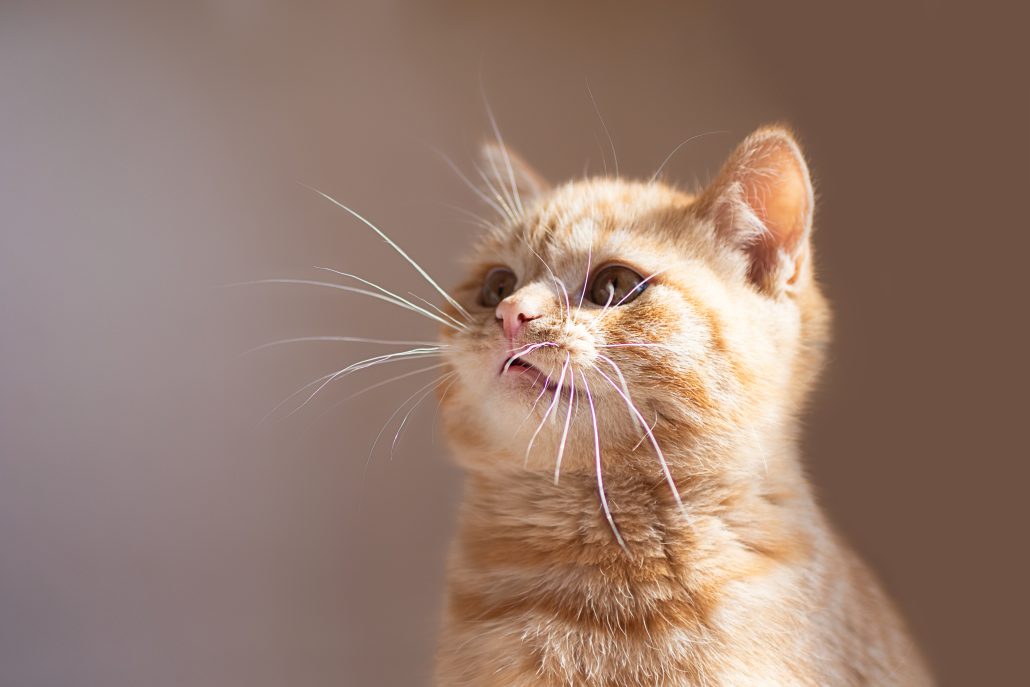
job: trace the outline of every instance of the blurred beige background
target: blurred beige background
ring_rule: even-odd
[[[357,271],[397,290],[431,294],[404,263],[367,230],[295,182],[311,184],[339,197],[378,222],[444,283],[457,281],[459,258],[477,232],[450,204],[478,211],[474,197],[431,151],[439,147],[466,168],[488,128],[480,95],[481,80],[508,141],[554,180],[601,169],[608,144],[587,92],[588,82],[613,139],[622,173],[646,177],[685,137],[716,130],[686,146],[667,166],[670,178],[704,181],[748,130],[772,119],[793,123],[806,146],[819,187],[817,252],[837,316],[833,364],[807,424],[810,471],[834,520],[874,564],[903,608],[945,685],[1014,684],[1026,634],[1026,301],[1028,152],[1025,20],[999,8],[960,9],[936,0],[887,4],[603,3],[365,2],[39,3],[4,1],[0,11],[0,682],[9,687],[422,685],[431,663],[446,548],[460,482],[434,432],[431,402],[412,417],[390,460],[391,429],[366,468],[370,445],[386,418],[420,383],[415,377],[338,405],[349,393],[390,375],[384,368],[351,377],[284,422],[256,426],[263,413],[301,384],[379,349],[361,345],[310,342],[240,356],[245,349],[276,338],[322,334],[418,338],[434,334],[429,322],[341,292],[286,285],[225,289],[220,284],[267,277],[314,277],[317,263]]]

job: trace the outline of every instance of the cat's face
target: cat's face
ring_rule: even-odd
[[[511,175],[497,178],[534,194],[520,200],[525,210],[484,238],[475,251],[471,276],[455,294],[471,317],[466,328],[446,333],[447,359],[457,375],[443,402],[446,425],[466,466],[486,469],[514,465],[536,470],[595,471],[600,454],[608,474],[622,470],[677,473],[705,468],[703,455],[723,444],[753,437],[794,411],[818,363],[808,353],[823,328],[812,327],[814,307],[821,305],[811,280],[808,236],[811,214],[811,190],[803,161],[788,134],[777,130],[758,133],[745,142],[714,185],[697,199],[662,185],[602,179],[572,183],[552,191],[544,189],[517,160]],[[763,234],[756,239],[756,222],[761,222]]]

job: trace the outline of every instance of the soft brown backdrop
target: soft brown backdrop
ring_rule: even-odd
[[[414,416],[390,461],[391,430],[365,470],[368,449],[383,421],[418,384],[410,379],[334,408],[349,393],[388,374],[380,370],[349,379],[282,424],[254,426],[264,412],[297,386],[376,348],[341,344],[300,344],[243,356],[239,352],[270,339],[316,334],[430,337],[433,328],[416,317],[337,292],[288,286],[223,289],[221,283],[265,277],[311,277],[311,264],[353,269],[395,288],[429,290],[369,232],[295,182],[313,183],[373,217],[446,284],[476,230],[446,204],[476,209],[473,197],[431,151],[439,147],[465,166],[488,129],[480,96],[481,81],[509,141],[553,179],[601,170],[607,142],[586,90],[588,80],[627,175],[647,176],[683,138],[717,130],[685,147],[666,169],[684,183],[707,178],[740,137],[763,121],[793,123],[806,146],[819,187],[818,259],[837,312],[835,355],[807,427],[808,462],[824,503],[842,529],[875,565],[899,601],[945,685],[1010,684],[1022,673],[1026,619],[1026,294],[1028,135],[1026,21],[1000,8],[959,9],[943,2],[809,4],[374,2],[325,3],[223,2],[57,5],[7,0],[0,13],[0,685],[20,686],[426,685],[439,607],[443,561],[460,484],[433,432],[431,404]]]

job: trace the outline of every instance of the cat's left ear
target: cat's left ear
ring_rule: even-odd
[[[762,291],[775,295],[797,289],[810,277],[810,237],[812,226],[814,199],[809,171],[798,143],[786,127],[772,126],[759,129],[742,142],[727,161],[716,180],[702,195],[696,207],[714,223],[718,238],[744,253],[748,261],[748,278]]]
[[[482,171],[493,185],[505,196],[510,195],[513,184],[523,205],[546,193],[550,188],[550,184],[531,166],[520,156],[509,148],[495,141],[488,141],[481,146],[480,152]]]

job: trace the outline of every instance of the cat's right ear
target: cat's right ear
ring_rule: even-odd
[[[793,135],[784,126],[763,127],[747,137],[728,159],[718,177],[701,196],[696,206],[701,214],[713,221],[718,238],[734,249],[740,251],[748,260],[748,278],[760,290],[774,294],[788,292],[803,284],[810,274],[810,241],[814,204],[812,184],[804,157]]]
[[[550,184],[519,155],[499,142],[489,141],[481,145],[480,152],[482,172],[491,184],[505,196],[511,195],[513,186],[523,205],[541,196],[550,189]]]

